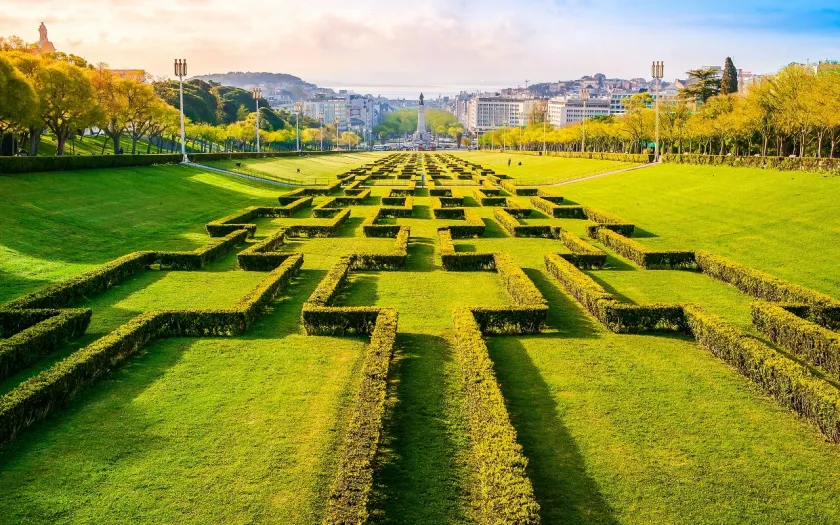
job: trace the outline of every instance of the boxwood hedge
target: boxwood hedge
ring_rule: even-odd
[[[619,254],[635,263],[642,268],[649,269],[697,268],[694,251],[650,251],[645,246],[638,242],[606,228],[599,228],[597,235],[599,241]]]

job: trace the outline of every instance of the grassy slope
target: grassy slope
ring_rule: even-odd
[[[494,169],[497,173],[506,174],[516,179],[517,183],[522,185],[535,184],[548,184],[570,180],[630,167],[636,165],[622,162],[552,157],[543,157],[532,155],[518,154],[513,152],[503,153],[484,151],[461,151],[454,154],[468,160],[485,166]],[[511,158],[511,165],[506,164]],[[522,161],[522,166],[517,165]]]
[[[650,246],[684,249],[706,249],[778,276],[840,297],[840,278],[836,263],[840,255],[840,216],[837,212],[837,203],[840,196],[840,179],[811,174],[759,170],[744,168],[730,169],[724,168],[666,164],[556,188],[557,192],[577,201],[613,212],[639,225],[643,230],[641,240]]]
[[[477,208],[488,224],[487,239],[456,242],[459,250],[503,250],[510,251],[550,301],[549,332],[540,336],[491,338],[489,344],[519,438],[530,461],[529,471],[546,523],[821,523],[838,521],[840,457],[837,446],[826,444],[820,433],[757,391],[749,382],[694,343],[682,338],[608,334],[559,289],[543,269],[542,254],[563,249],[555,240],[511,239],[492,219],[492,208]],[[357,207],[339,239],[294,241],[285,248],[306,253],[305,272],[291,296],[245,340],[170,341],[156,345],[106,385],[90,392],[59,417],[33,430],[2,459],[9,483],[0,483],[14,512],[38,512],[41,499],[75,511],[79,520],[100,518],[115,504],[120,518],[133,515],[157,521],[304,521],[318,512],[316,501],[324,490],[323,467],[292,475],[282,468],[274,479],[259,468],[269,459],[256,451],[276,437],[245,427],[247,445],[226,456],[216,449],[200,454],[173,422],[182,417],[201,430],[196,438],[205,444],[220,436],[205,405],[220,402],[199,381],[243,389],[219,405],[222,415],[251,405],[255,391],[276,399],[279,408],[290,399],[314,395],[311,390],[278,393],[273,370],[310,357],[295,372],[314,381],[319,393],[334,382],[350,381],[328,365],[340,347],[353,364],[353,340],[335,339],[321,345],[295,335],[299,304],[342,252],[389,249],[392,240],[359,238],[361,221],[372,207]],[[446,274],[438,266],[434,230],[442,222],[429,220],[428,200],[420,197],[414,218],[395,221],[413,226],[408,269],[402,272],[363,273],[355,275],[342,303],[395,305],[401,312],[398,359],[395,370],[384,462],[377,473],[376,512],[382,522],[447,523],[464,521],[459,494],[464,487],[464,439],[446,333],[451,323],[448,310],[455,304],[499,304],[508,301],[492,273]],[[787,247],[776,239],[779,228],[819,214],[837,193],[832,179],[812,178],[813,197],[787,205],[792,193],[782,180],[773,186],[742,177],[769,195],[761,199],[742,199],[741,172],[720,183],[709,180],[690,197],[712,193],[707,206],[683,206],[667,192],[678,191],[665,175],[644,170],[561,188],[574,200],[620,213],[644,228],[642,243],[684,246],[686,232],[713,244],[718,227],[749,228],[762,238],[752,256],[771,260]],[[746,328],[748,298],[697,273],[641,271],[617,257],[610,257],[610,268],[591,274],[628,301],[681,300],[698,302]],[[166,278],[101,296],[103,318],[168,297]],[[763,268],[806,285],[799,275],[826,273],[825,283],[837,277],[833,266],[817,266],[807,250],[786,257],[784,268]],[[293,433],[277,445],[309,465],[325,461],[323,440],[304,424],[317,444],[311,452]],[[193,498],[198,507],[173,500],[165,516],[152,503],[162,480],[175,485],[175,494]],[[279,514],[264,497],[275,482],[291,484],[289,514]],[[80,455],[98,458],[102,448],[111,462],[85,464],[80,474],[59,458],[66,447],[77,447]],[[156,425],[134,420],[133,410],[153,393],[152,406],[162,405]],[[134,440],[123,436],[163,435],[160,459]],[[340,410],[343,389],[333,389],[316,414]],[[216,363],[200,356],[224,354],[229,349],[243,360],[209,371]],[[229,476],[228,462],[247,461],[248,485]],[[651,195],[622,179],[645,173],[653,178]],[[554,221],[537,215],[528,222],[553,222],[583,234],[584,221]],[[164,474],[140,485],[130,483],[135,468]],[[736,242],[719,251],[752,265]],[[277,425],[307,415],[307,410],[283,412]],[[260,235],[286,222],[279,219],[260,221]],[[806,250],[817,241],[798,238],[791,251]],[[180,366],[194,363],[200,378],[185,375]],[[185,411],[176,411],[170,395],[189,402]],[[228,510],[221,505],[225,483],[231,486]],[[192,283],[199,291],[183,300],[201,302],[201,283]],[[316,488],[295,498],[295,489],[308,483]],[[199,491],[184,481],[198,471]],[[723,216],[708,220],[708,206],[715,206]],[[679,216],[691,229],[661,219]],[[831,235],[835,224],[826,216],[824,235]],[[80,481],[94,477],[100,485],[84,485]],[[764,212],[769,201],[777,202],[772,214]],[[211,270],[228,272],[224,260]],[[252,351],[262,365],[251,366]],[[189,348],[176,358],[179,345]],[[197,456],[186,470],[182,463]]]
[[[113,143],[104,135],[92,136],[77,137],[75,140],[75,150],[72,149],[74,144],[69,141],[66,145],[65,155],[89,155],[93,154],[98,155],[103,155],[103,144],[107,141],[104,152],[104,155],[113,154]],[[39,156],[55,156],[57,144],[54,135],[44,135],[39,146]],[[131,138],[127,136],[122,136],[120,142],[125,154],[130,154],[132,145]],[[137,145],[137,154],[145,154],[148,146],[148,141],[141,139]],[[157,148],[153,146],[151,153],[157,153]],[[166,150],[161,153],[168,153]]]
[[[384,153],[370,152],[361,152],[321,156],[304,156],[300,157],[256,159],[229,161],[217,161],[207,162],[208,165],[215,166],[225,169],[234,169],[239,163],[248,174],[264,177],[269,179],[290,180],[304,180],[309,184],[328,184],[336,181],[336,175],[386,155]]]

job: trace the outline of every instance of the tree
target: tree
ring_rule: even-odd
[[[687,73],[693,82],[680,90],[679,95],[682,100],[701,104],[710,98],[719,94],[721,89],[721,81],[717,76],[717,70],[714,68],[702,68],[688,71]]]
[[[83,70],[73,65],[63,62],[54,62],[43,68],[38,74],[43,94],[41,98],[42,102],[43,120],[47,128],[56,135],[57,145],[56,155],[63,155],[67,139],[74,130],[87,128],[97,122],[101,117],[101,110],[98,108],[90,80]]]
[[[725,95],[738,93],[738,73],[731,58],[732,57],[726,57],[724,68],[720,86],[720,93]]]
[[[127,128],[131,115],[131,109],[129,99],[129,87],[126,80],[121,79],[110,71],[105,64],[100,64],[91,75],[91,85],[100,110],[101,120],[96,124],[112,142],[113,154],[119,154],[121,139]],[[108,141],[104,141],[102,148],[103,153]]]
[[[34,88],[30,83],[12,64],[8,59],[0,55],[0,100],[4,101],[0,107],[0,143],[2,143],[2,134],[12,126],[27,126],[36,113],[38,101]]]

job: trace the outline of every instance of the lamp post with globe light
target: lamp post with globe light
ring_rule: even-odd
[[[252,92],[256,105],[256,152],[259,153],[260,151],[260,120],[259,105],[259,101],[261,97],[261,87],[255,87]]]
[[[660,162],[660,147],[659,130],[660,124],[659,101],[659,95],[661,79],[664,77],[664,61],[654,61],[652,64],[652,78],[656,81],[655,98],[655,112],[656,116],[655,125],[655,143],[654,162]]]
[[[182,161],[185,163],[189,162],[185,148],[185,120],[184,113],[183,90],[183,79],[187,74],[187,63],[185,59],[175,59],[174,66],[175,77],[176,75],[179,79],[179,94],[180,116],[180,130]]]

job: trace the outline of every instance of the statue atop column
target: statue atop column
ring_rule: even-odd
[[[39,32],[40,38],[36,44],[37,48],[37,53],[41,54],[55,52],[56,50],[54,46],[48,39],[48,32],[46,27],[44,23],[42,22],[39,28]]]
[[[39,28],[40,40],[38,41],[43,42],[48,41],[48,32],[46,27],[44,23],[42,22]]]

